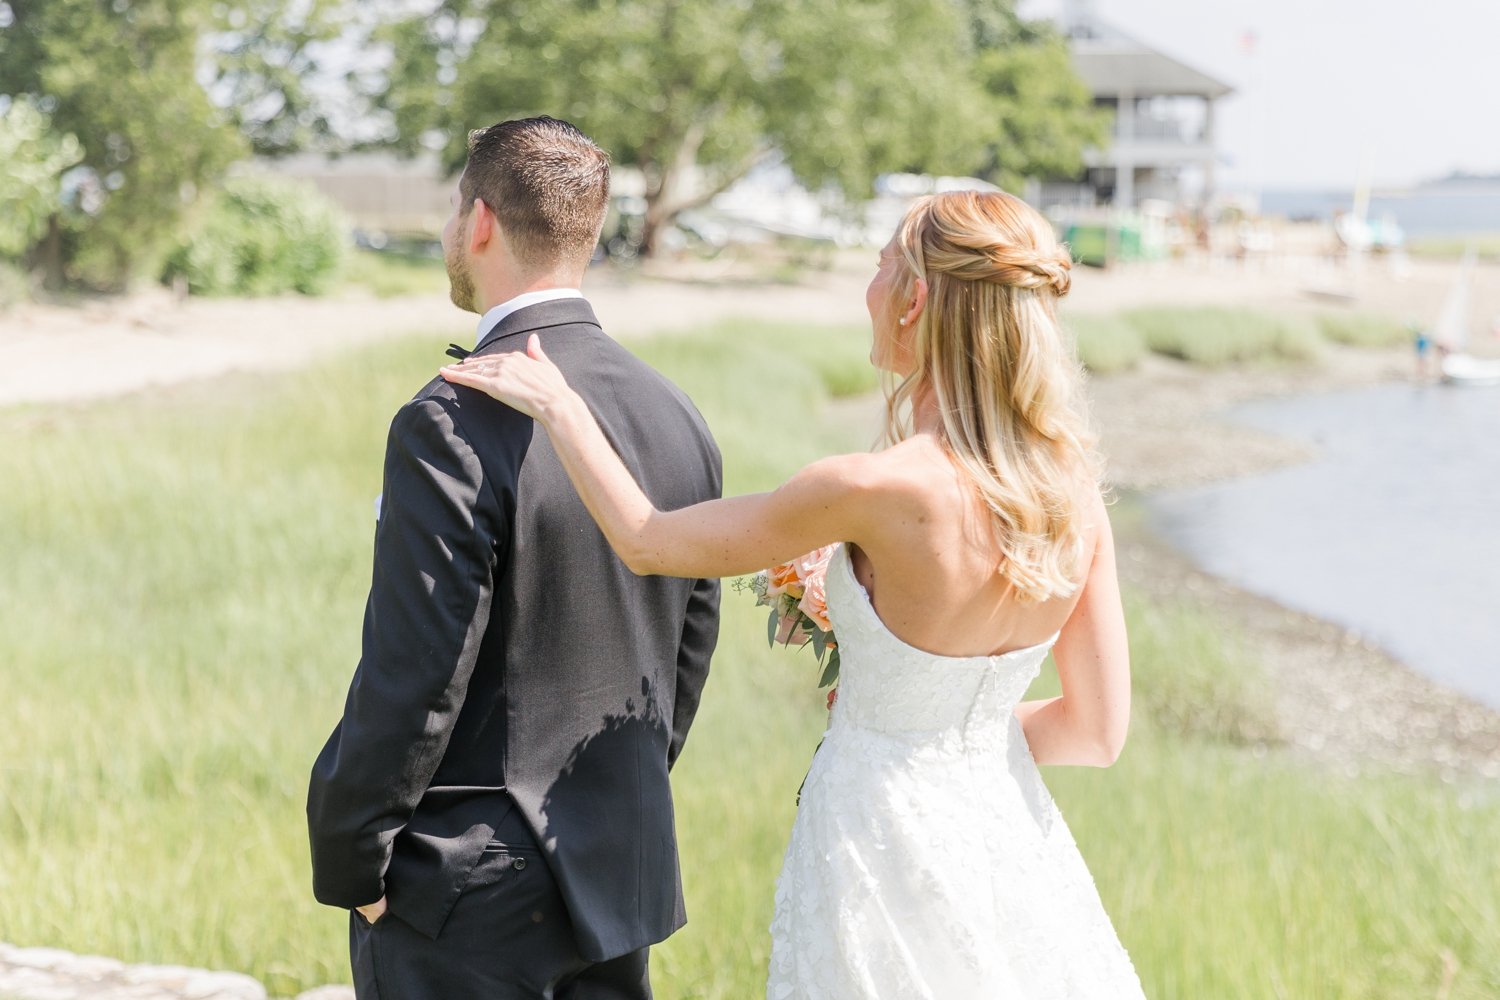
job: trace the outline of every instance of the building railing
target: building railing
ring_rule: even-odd
[[[1126,121],[1117,117],[1112,134],[1118,140],[1128,138],[1132,140],[1165,143],[1180,143],[1186,145],[1195,145],[1209,141],[1201,128],[1195,128],[1180,120],[1155,116],[1136,115],[1129,123],[1130,131],[1125,131]]]

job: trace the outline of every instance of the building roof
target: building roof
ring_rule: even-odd
[[[1106,22],[1093,18],[1086,23],[1074,24],[1068,33],[1076,71],[1096,97],[1116,97],[1125,92],[1137,97],[1162,96],[1198,96],[1216,99],[1234,92],[1231,86],[1133,38]]]

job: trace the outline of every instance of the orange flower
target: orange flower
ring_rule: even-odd
[[[798,586],[799,578],[795,565],[789,561],[767,570],[767,583],[766,592],[767,596],[774,596],[788,591],[790,587]],[[800,592],[794,595],[800,597]]]

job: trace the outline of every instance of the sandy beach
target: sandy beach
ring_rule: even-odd
[[[383,300],[352,292],[325,299],[177,300],[162,290],[142,295],[70,306],[27,305],[0,316],[0,405],[76,402],[237,371],[265,371],[297,367],[365,343],[422,331],[463,344],[473,340],[473,319],[435,296]],[[1127,526],[1120,532],[1121,574],[1129,585],[1152,597],[1184,599],[1209,608],[1245,638],[1274,689],[1281,739],[1305,755],[1345,771],[1376,767],[1458,778],[1500,779],[1500,714],[1424,678],[1344,629],[1286,609],[1209,577],[1145,531]],[[1410,351],[1336,347],[1315,367],[1206,370],[1152,355],[1133,372],[1092,380],[1091,392],[1112,482],[1123,496],[1252,474],[1312,457],[1306,446],[1222,422],[1222,410],[1245,400],[1349,388],[1413,378]],[[1210,305],[1301,312],[1336,309],[1430,320],[1455,276],[1453,264],[1415,262],[1399,274],[1373,260],[1358,274],[1311,257],[1280,262],[1155,264],[1104,272],[1079,268],[1065,314],[1106,312],[1146,305]],[[592,275],[586,289],[605,327],[624,339],[736,317],[814,324],[867,322],[862,291],[874,264],[872,254],[843,256],[796,284],[773,283],[725,262]],[[1500,315],[1500,268],[1486,264],[1474,289],[1479,316]],[[1332,289],[1354,290],[1353,302],[1325,294]]]

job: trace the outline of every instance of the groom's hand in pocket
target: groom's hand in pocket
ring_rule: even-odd
[[[373,904],[368,904],[356,908],[357,912],[363,917],[366,922],[372,926],[380,920],[387,911],[387,899],[383,896]]]

